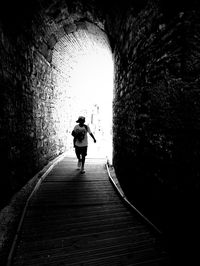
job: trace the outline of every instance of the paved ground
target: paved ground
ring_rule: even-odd
[[[57,265],[99,265],[103,266],[110,265],[146,265],[150,266],[161,265],[169,265],[167,259],[167,255],[160,245],[159,238],[147,225],[145,221],[123,203],[110,181],[105,166],[105,159],[91,158],[86,160],[86,174],[81,174],[76,168],[76,160],[72,157],[66,157],[60,161],[46,177],[32,197],[29,203],[16,244],[11,265]]]

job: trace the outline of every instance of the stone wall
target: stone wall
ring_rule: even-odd
[[[32,144],[30,133],[32,129],[31,116],[32,118],[32,97],[31,92],[28,91],[29,83],[29,79],[31,72],[31,65],[28,57],[30,56],[29,47],[25,46],[22,38],[21,42],[20,51],[17,47],[19,44],[19,39],[14,41],[1,29],[0,49],[1,57],[1,70],[0,74],[1,88],[1,139],[0,144],[1,142],[1,162],[3,167],[2,171],[5,173],[1,177],[1,196],[2,194],[1,202],[9,196],[22,180],[20,180],[20,170],[24,171],[24,164],[27,156],[23,152],[27,150],[26,154],[30,157],[29,153],[32,149],[33,142]],[[27,119],[28,123],[24,123]],[[27,168],[28,172],[31,168]]]
[[[145,214],[162,228],[171,230],[170,234],[180,234],[186,224],[192,220],[197,221],[196,211],[198,207],[199,197],[199,182],[200,170],[198,162],[200,154],[200,119],[199,60],[199,10],[197,6],[191,4],[190,8],[182,7],[175,9],[173,5],[160,5],[150,3],[136,13],[133,7],[127,12],[126,19],[122,20],[118,40],[114,35],[115,76],[114,123],[113,127],[114,137],[114,164],[118,178],[129,199]],[[185,206],[187,206],[187,219],[185,215]]]
[[[53,70],[51,66],[44,56],[35,46],[31,44],[31,40],[26,36],[21,35],[16,38],[13,36],[5,33],[5,31],[1,30],[0,48],[1,58],[1,70],[0,74],[1,86],[1,138],[0,143],[2,170],[4,173],[1,177],[1,204],[7,201],[11,195],[30,179],[36,172],[50,160],[65,150],[65,138],[59,136],[56,128],[59,123],[59,117],[57,113],[56,104],[57,96],[54,90],[55,82],[56,70]]]
[[[61,76],[58,69],[52,63],[52,55],[55,44],[67,34],[82,28],[86,28],[86,24],[83,23],[82,19],[92,22],[94,21],[97,27],[103,27],[103,24],[94,10],[97,10],[93,4],[85,5],[80,1],[67,3],[64,1],[52,1],[43,4],[30,0],[29,3],[21,2],[13,4],[11,9],[9,1],[0,9],[0,80],[1,86],[0,125],[1,129],[0,146],[2,169],[3,174],[0,179],[0,208],[6,204],[12,195],[18,190],[40,169],[50,160],[66,150],[67,138],[67,133],[69,136],[69,130],[66,123],[69,117],[67,113],[69,109],[67,99],[68,79],[64,77],[63,90],[58,84],[61,80]]]
[[[199,162],[200,152],[200,91],[199,86],[200,58],[200,14],[199,1],[193,0],[187,2],[160,0],[117,1],[114,6],[103,0],[87,1],[64,1],[60,0],[42,1],[29,0],[23,3],[19,1],[10,6],[10,1],[6,1],[4,6],[0,8],[0,110],[0,148],[1,166],[0,189],[0,208],[7,203],[11,196],[51,159],[65,150],[66,137],[64,134],[65,128],[61,128],[61,120],[66,121],[67,117],[61,118],[58,107],[67,91],[59,91],[56,78],[58,70],[51,65],[53,47],[64,35],[74,32],[77,28],[85,27],[84,21],[89,21],[105,31],[109,38],[115,61],[115,83],[113,107],[113,161],[117,176],[127,196],[138,209],[170,233],[175,248],[187,239],[188,243],[196,243],[190,236],[196,236],[200,222],[196,214],[199,208],[200,172]],[[174,241],[174,234],[179,241]],[[185,239],[181,236],[183,231]]]
[[[161,207],[165,211],[175,205],[174,209],[179,208],[181,199],[184,204],[188,199],[185,195],[189,195],[189,203],[195,210],[199,191],[199,179],[200,173],[199,164],[200,148],[199,132],[200,128],[199,75],[199,34],[200,24],[199,17],[200,9],[196,0],[184,5],[180,0],[175,7],[173,1],[119,1],[115,6],[109,5],[105,1],[70,1],[46,1],[41,5],[32,1],[25,5],[16,5],[16,11],[9,13],[9,7],[7,3],[7,13],[1,10],[0,46],[1,116],[1,161],[6,174],[1,179],[1,188],[8,188],[7,198],[32,176],[35,171],[60,152],[64,151],[65,138],[58,136],[59,126],[59,117],[55,102],[59,102],[59,92],[55,90],[56,86],[56,69],[51,66],[52,52],[56,42],[66,34],[72,32],[78,28],[84,26],[83,20],[88,20],[107,32],[115,58],[115,86],[113,107],[114,159],[114,164],[118,178],[127,195],[147,214],[153,211],[157,214]],[[7,14],[10,14],[10,23],[7,22]]]

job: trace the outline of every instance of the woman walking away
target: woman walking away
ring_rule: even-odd
[[[75,151],[78,161],[77,165],[78,169],[81,169],[81,173],[85,173],[84,164],[85,166],[85,157],[87,156],[87,152],[88,142],[87,134],[88,132],[93,139],[95,144],[96,142],[96,140],[90,129],[88,125],[85,125],[85,117],[83,116],[79,116],[78,120],[76,122],[79,124],[75,126],[72,132],[72,136],[74,137],[74,145]]]

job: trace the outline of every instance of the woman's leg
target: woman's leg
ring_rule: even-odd
[[[82,160],[81,173],[84,173],[85,172],[84,168],[85,162],[85,155],[82,155]]]
[[[85,162],[85,158],[87,154],[87,147],[83,147],[82,150],[82,154],[81,154],[82,156],[82,160],[81,173],[85,173],[85,168],[84,170]]]
[[[77,167],[79,170],[81,166],[81,155],[80,148],[79,148],[75,146],[75,152],[78,160]]]

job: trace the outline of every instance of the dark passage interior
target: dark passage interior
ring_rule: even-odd
[[[84,46],[83,39],[76,38],[80,31],[96,37],[92,41],[110,49],[114,63],[114,77],[113,100],[109,100],[112,111],[112,129],[112,162],[121,185],[130,201],[157,225],[161,228],[166,236],[169,248],[174,256],[174,262],[197,260],[198,251],[194,241],[199,240],[199,223],[200,163],[200,88],[199,84],[200,66],[200,6],[198,1],[192,0],[184,4],[180,1],[152,0],[121,0],[112,4],[102,0],[78,0],[74,1],[60,0],[42,0],[16,1],[8,0],[0,7],[0,131],[1,176],[0,181],[0,208],[3,209],[14,195],[40,170],[50,161],[69,149],[71,135],[65,134],[63,124],[69,129],[74,118],[70,107],[73,103],[68,76],[73,66],[73,60],[69,59],[66,72],[62,73],[62,64],[55,66],[55,52],[62,48],[66,39],[76,42],[76,48]],[[61,105],[65,106],[62,116],[57,107]],[[60,92],[59,82],[67,89]],[[110,93],[112,89],[104,93]]]

